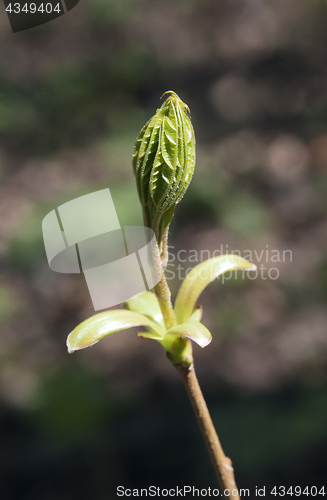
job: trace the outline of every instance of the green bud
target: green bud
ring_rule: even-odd
[[[195,139],[193,127],[190,118],[190,111],[187,105],[172,91],[167,91],[171,94],[156,113],[142,129],[135,143],[133,154],[133,167],[136,178],[137,187],[144,214],[145,224],[154,229],[159,243],[173,216],[176,204],[180,202],[192,178],[195,165]]]

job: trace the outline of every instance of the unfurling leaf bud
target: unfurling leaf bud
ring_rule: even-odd
[[[192,178],[195,165],[195,137],[188,106],[172,91],[167,91],[171,94],[156,113],[142,129],[135,143],[133,154],[133,165],[139,197],[143,208],[145,224],[155,231],[159,244],[173,216],[176,204],[180,202]]]

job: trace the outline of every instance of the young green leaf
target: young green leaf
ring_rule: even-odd
[[[67,339],[67,344],[68,352],[72,353],[77,350],[85,348],[96,343],[104,337],[112,333],[125,329],[137,326],[143,326],[150,327],[152,332],[156,334],[158,339],[164,338],[165,332],[160,326],[141,314],[134,312],[122,309],[120,310],[110,310],[95,315],[84,321],[73,330],[69,335]]]
[[[207,346],[211,342],[212,338],[210,331],[201,323],[197,321],[189,321],[187,322],[172,328],[167,331],[164,341],[169,339],[171,335],[191,339],[203,348]]]
[[[150,331],[142,332],[138,333],[138,336],[145,339],[151,339],[159,341],[161,344],[162,338],[159,338],[157,333],[149,327],[148,327]]]
[[[201,321],[203,313],[203,309],[201,305],[197,305],[193,310],[192,314],[190,318],[191,321]]]
[[[164,322],[162,314],[158,300],[155,294],[148,291],[129,300],[123,305],[128,310],[136,312],[145,316],[157,323],[157,324],[163,328],[165,328]]]
[[[250,270],[256,270],[256,266],[237,255],[231,255],[218,256],[200,263],[188,273],[181,286],[178,293],[175,304],[175,313],[178,324],[181,324],[187,322],[191,316],[195,305],[200,295],[206,286],[220,275],[228,271],[243,269]]]

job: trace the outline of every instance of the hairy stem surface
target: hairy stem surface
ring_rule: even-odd
[[[231,461],[224,453],[210,416],[210,414],[197,379],[193,365],[187,368],[185,368],[180,365],[175,365],[181,376],[200,427],[205,441],[223,494],[225,498],[232,498],[236,500],[240,499],[234,476],[234,472]]]
[[[159,281],[155,288],[155,292],[158,299],[161,310],[166,328],[169,329],[177,325],[176,319],[171,301],[171,293],[167,283],[166,278],[164,273],[164,269],[158,247],[155,250],[154,259],[157,272],[159,275]]]

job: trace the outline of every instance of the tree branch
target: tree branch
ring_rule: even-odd
[[[175,365],[183,381],[201,430],[213,464],[223,494],[226,499],[231,497],[236,500],[240,500],[239,493],[231,495],[233,490],[238,492],[234,476],[234,471],[231,460],[225,455],[216,432],[200,387],[198,381],[193,364],[189,368],[185,368],[180,365]]]

